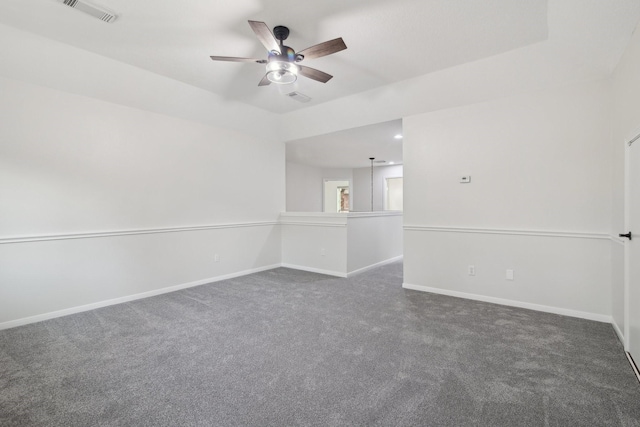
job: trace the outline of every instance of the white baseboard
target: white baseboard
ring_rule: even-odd
[[[486,296],[462,292],[430,287],[421,285],[415,285],[407,283],[403,283],[403,288],[413,290],[421,291],[456,297],[502,305],[522,308],[544,312],[562,315],[590,320],[607,323],[613,323],[612,316],[592,313],[537,304]]]
[[[347,277],[347,274],[345,273],[335,271],[319,269],[316,268],[297,265],[292,264],[282,263],[281,266],[287,268],[304,271],[322,274],[338,277],[345,278]]]
[[[0,323],[0,330],[2,330],[24,325],[91,310],[159,295],[197,286],[229,279],[272,269],[280,267],[280,264],[274,264],[219,276],[167,287],[146,292],[126,296],[75,307],[9,321]]]
[[[325,270],[311,267],[297,265],[284,263],[280,266],[288,268],[316,273],[328,275],[336,277],[347,278],[374,268],[404,259],[402,255],[399,256],[392,258],[373,264],[364,267],[347,273],[329,270]]]
[[[395,257],[373,264],[364,267],[347,273],[346,277],[351,277],[357,274],[359,274],[372,269],[401,260],[403,259],[403,255],[402,255]]]
[[[611,323],[619,339],[623,346],[625,345],[624,334],[618,325],[613,317],[612,318]]]

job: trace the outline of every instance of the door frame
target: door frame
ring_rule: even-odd
[[[350,208],[352,205],[352,180],[348,178],[323,178],[322,181],[322,212],[324,213],[326,209],[325,203],[326,201],[326,193],[325,195],[326,187],[326,182],[331,181],[335,181],[348,182],[349,193],[350,203]]]
[[[383,187],[382,191],[383,195],[383,211],[387,211],[388,199],[388,179],[399,179],[399,178],[403,179],[405,177],[401,176],[388,176],[383,178]],[[403,205],[403,209],[404,211],[404,207]]]
[[[637,150],[640,145],[640,127],[637,127],[624,141],[624,224],[625,228],[623,232],[629,232],[631,224],[631,205],[630,201],[631,195],[631,154],[630,152],[632,144],[635,145]],[[624,350],[629,353],[630,347],[630,255],[628,241],[624,242],[624,302],[623,306],[624,312],[623,316],[624,320],[623,342]]]

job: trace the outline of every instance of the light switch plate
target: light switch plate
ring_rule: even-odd
[[[471,179],[471,176],[469,175],[465,176],[462,176],[460,179],[460,183],[470,183]]]

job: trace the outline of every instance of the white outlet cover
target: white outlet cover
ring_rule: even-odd
[[[462,176],[460,179],[460,183],[470,183],[471,179],[471,176],[469,175],[465,175],[467,176]]]

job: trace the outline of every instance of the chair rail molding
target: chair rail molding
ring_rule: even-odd
[[[528,230],[522,229],[518,230],[483,228],[449,227],[441,226],[410,225],[404,225],[403,230],[408,231],[437,232],[479,234],[490,234],[513,235],[527,236],[546,237],[575,238],[587,239],[612,240],[612,235],[605,233],[579,232],[562,231],[540,230]]]
[[[7,237],[0,237],[0,244],[10,244],[61,240],[86,239],[147,234],[154,234],[184,232],[207,230],[271,226],[279,225],[280,223],[276,221],[265,221],[263,222],[248,222],[238,223],[216,224],[192,226],[165,227],[161,228],[147,228],[120,230],[104,231],[97,231],[77,233],[42,235]]]

